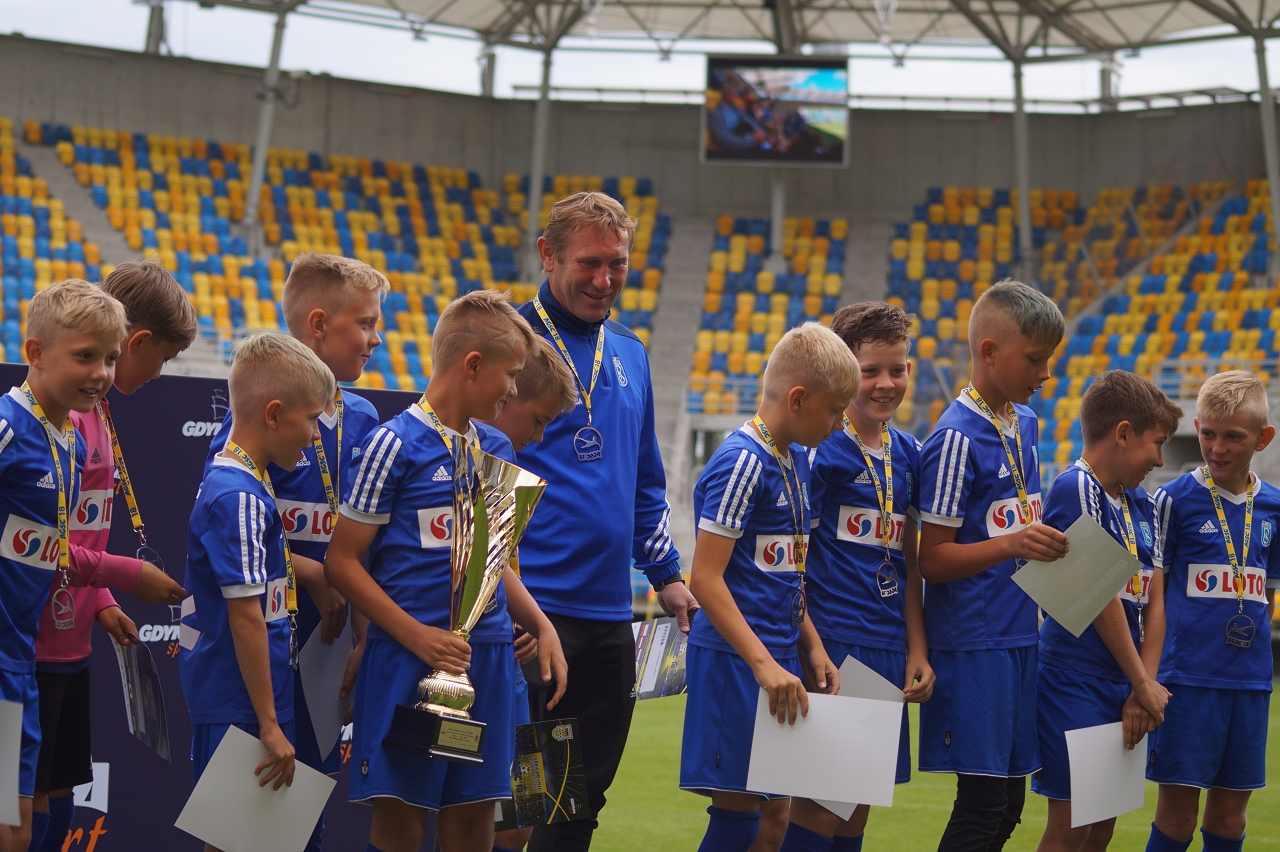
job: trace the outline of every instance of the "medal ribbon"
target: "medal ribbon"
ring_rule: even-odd
[[[1124,525],[1121,531],[1123,540],[1129,552],[1136,558],[1138,557],[1137,538],[1129,507],[1127,494],[1122,489],[1120,499],[1121,508]],[[1134,577],[1136,603],[1140,611],[1144,605],[1145,601],[1143,593],[1142,570],[1141,561]],[[1101,483],[1096,473],[1088,462],[1082,458],[1076,463],[1098,482],[1099,487],[1102,488]]]
[[[297,627],[296,618],[298,611],[296,577],[287,538],[282,535],[283,551],[286,570],[286,609],[288,613],[291,636],[291,666],[297,668],[297,644],[296,635]],[[235,441],[228,439],[225,449],[242,462],[263,485],[274,500],[276,495],[267,470],[260,470],[252,459]]]
[[[147,547],[144,531],[144,524],[141,518],[140,511],[111,414],[106,406],[101,403],[94,407],[109,436],[115,468],[119,475],[119,490],[124,496],[129,513],[132,526],[142,547]]]
[[[876,492],[882,516],[882,540],[884,544],[887,562],[891,561],[891,543],[893,536],[892,518],[894,505],[893,480],[891,454],[891,435],[887,423],[881,423],[881,448],[885,474],[885,482],[883,488],[877,473],[874,468],[870,454],[846,415],[844,419],[844,427],[861,451]]]
[[[447,449],[452,453],[453,447],[453,438],[438,416],[429,402],[424,391],[424,393],[417,404],[423,412],[433,427],[441,437]],[[479,449],[478,443],[472,443],[473,446]]]
[[[1016,460],[1007,440],[1003,427],[994,412],[973,386],[969,385],[964,391],[996,429],[1007,457],[1021,509],[1028,525],[1033,522],[1033,518],[1021,466],[1023,451],[1018,415],[1014,406],[1010,403],[1009,412],[1017,446],[1017,456]]]
[[[805,573],[804,518],[803,508],[797,499],[800,488],[797,470],[796,475],[796,491],[793,492],[791,482],[787,475],[787,467],[776,444],[767,427],[758,415],[753,418],[752,422],[771,451],[778,464],[788,496],[795,534],[797,553],[797,571],[801,575],[803,592],[803,577]]]
[[[60,574],[61,587],[66,588],[69,584],[69,516],[70,490],[74,488],[75,465],[74,428],[72,420],[68,417],[64,426],[64,434],[70,437],[71,441],[69,448],[69,476],[64,480],[64,473],[58,453],[54,427],[47,418],[26,382],[20,387],[29,403],[33,413],[44,429],[51,453],[56,473],[58,491],[57,522],[59,538],[58,570]]]
[[[552,320],[541,303],[539,298],[535,297],[532,304],[551,336],[559,352],[571,371],[582,395],[587,415],[588,426],[592,425],[591,393],[595,390],[603,359],[604,337],[604,325],[601,325],[598,332],[593,361],[590,386],[588,387],[583,384],[568,350]]]
[[[1253,483],[1250,477],[1246,493],[1245,513],[1241,554],[1238,560],[1219,494],[1207,464],[1203,469],[1206,484],[1211,496],[1219,522],[1233,576],[1233,583],[1238,601],[1238,612],[1243,612],[1244,584],[1240,566],[1246,566],[1251,537],[1251,530],[1253,515]]]
[[[332,525],[336,527],[339,512],[338,491],[335,481],[340,473],[344,409],[344,404],[341,389],[335,391],[336,421],[336,455],[338,466],[331,471],[321,438],[314,439],[313,445],[331,518]]]

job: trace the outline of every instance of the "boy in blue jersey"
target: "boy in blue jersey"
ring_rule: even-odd
[[[97,287],[79,279],[56,283],[36,294],[28,306],[24,351],[29,367],[25,384],[0,397],[0,514],[4,517],[0,543],[0,699],[23,705],[18,780],[20,826],[0,825],[0,852],[24,852],[33,841],[38,844],[44,836],[33,836],[33,804],[41,739],[36,662],[36,641],[40,620],[54,582],[61,584],[64,594],[54,596],[56,614],[72,627],[76,616],[65,589],[72,583],[97,586],[132,585],[131,572],[112,560],[72,560],[69,540],[70,508],[78,502],[80,477],[85,461],[84,441],[72,427],[70,412],[90,413],[111,386],[125,334],[127,317],[120,303]],[[144,564],[137,581],[139,598],[155,603],[168,588],[182,594],[157,567]]]
[[[806,609],[804,581],[805,553],[809,527],[809,463],[804,447],[815,447],[841,427],[844,411],[861,386],[857,361],[839,337],[821,325],[809,323],[787,332],[774,349],[765,371],[762,403],[756,416],[717,446],[693,491],[698,530],[691,577],[691,587],[705,614],[692,624],[686,661],[689,689],[685,713],[680,788],[711,796],[709,824],[700,848],[706,852],[747,852],[759,830],[761,801],[776,798],[767,790],[748,790],[746,785],[759,689],[768,693],[769,712],[782,724],[808,712],[806,685],[823,693],[839,692],[839,672],[825,651]],[[784,841],[783,849],[823,848],[800,845],[805,840],[830,841],[793,826]]]
[[[1025,798],[1025,777],[1040,768],[1035,733],[1037,607],[1010,578],[1022,560],[1052,561],[1067,553],[1066,535],[1041,523],[1037,417],[1025,404],[1049,376],[1049,360],[1064,332],[1064,321],[1056,305],[1042,292],[1008,279],[994,285],[977,300],[970,316],[971,384],[945,412],[922,447],[920,467],[920,571],[928,586],[924,610],[931,664],[938,678],[930,701],[921,707],[919,770],[957,773],[957,798],[939,850],[1000,850],[1018,823]]]
[[[193,595],[184,605],[180,676],[192,726],[192,758],[197,781],[229,728],[233,725],[259,738],[268,754],[255,770],[260,787],[274,781],[274,790],[293,782],[295,750],[292,660],[296,658],[296,580],[270,478],[269,464],[287,472],[297,465],[303,449],[318,437],[318,421],[336,386],[332,373],[312,352],[296,340],[278,333],[250,336],[238,348],[228,381],[232,422],[231,434],[203,480],[191,517],[188,539],[187,579]]]
[[[318,628],[323,642],[330,645],[342,631],[348,614],[346,601],[324,578],[323,561],[342,500],[368,435],[377,427],[379,418],[371,402],[340,388],[328,401],[319,421],[319,439],[303,449],[302,458],[292,470],[268,468],[298,580],[298,640],[303,646]],[[341,256],[303,253],[293,261],[281,295],[283,313],[291,335],[312,350],[341,383],[358,380],[371,353],[382,342],[377,329],[383,296],[390,290],[385,275],[363,262]],[[293,672],[297,759],[319,771],[335,775],[342,767],[341,750],[331,743],[327,759],[321,760],[322,745],[317,742],[299,672]],[[353,685],[367,623],[356,613],[351,613],[353,632],[357,640],[342,693],[344,699]],[[206,473],[225,447],[231,427],[231,413],[211,442]],[[320,850],[324,820],[323,813],[306,851]],[[336,701],[338,696],[322,696],[317,700]]]
[[[1113,834],[1115,819],[1072,828],[1071,780],[1065,731],[1122,721],[1126,747],[1132,749],[1163,720],[1169,692],[1156,680],[1165,633],[1162,575],[1152,571],[1154,543],[1153,505],[1141,483],[1152,469],[1163,466],[1162,446],[1175,431],[1183,412],[1151,381],[1128,372],[1111,370],[1097,379],[1083,396],[1080,414],[1084,443],[1082,457],[1057,476],[1046,501],[1043,523],[1064,532],[1084,513],[1093,518],[1140,561],[1139,571],[1078,639],[1046,614],[1040,633],[1037,706],[1037,730],[1042,768],[1033,778],[1032,791],[1049,798],[1048,819],[1039,848],[1042,852],[1075,852],[1105,849]]]
[[[1166,573],[1166,637],[1158,678],[1171,692],[1163,726],[1152,737],[1147,778],[1160,784],[1156,814],[1147,846],[1148,852],[1181,852],[1188,848],[1196,828],[1201,788],[1208,790],[1200,827],[1206,852],[1237,852],[1242,849],[1250,791],[1265,787],[1267,729],[1273,665],[1270,637],[1270,609],[1275,585],[1280,584],[1280,547],[1271,548],[1280,525],[1280,491],[1250,472],[1252,457],[1270,444],[1276,431],[1268,422],[1268,402],[1264,385],[1250,372],[1229,370],[1206,379],[1197,397],[1196,428],[1205,465],[1157,489],[1155,499],[1157,539],[1155,567]]]
[[[832,329],[856,356],[861,372],[861,391],[845,411],[843,427],[812,453],[811,532],[807,575],[810,615],[830,659],[837,667],[851,655],[903,689],[906,702],[924,702],[932,693],[934,674],[929,664],[923,617],[923,586],[916,559],[918,508],[919,444],[913,436],[888,426],[905,394],[910,373],[910,318],[901,308],[882,302],[864,302],[839,309],[832,320]],[[870,806],[860,804],[847,822],[810,800],[796,799],[791,802],[790,824],[833,839],[829,848],[835,852],[860,851]],[[896,783],[910,781],[910,745],[906,709],[904,705]]]
[[[511,614],[537,639],[542,681],[556,680],[555,705],[568,679],[557,634],[510,568],[467,642],[449,633],[454,441],[462,440],[514,464],[511,442],[495,429],[472,420],[492,420],[516,390],[515,383],[533,339],[532,331],[498,291],[475,291],[450,304],[439,318],[432,346],[433,375],[421,400],[374,432],[367,441],[326,557],[326,571],[332,584],[372,621],[356,682],[350,799],[374,803],[369,852],[416,852],[422,842],[428,810],[438,810],[437,839],[443,852],[492,848],[494,800],[510,798],[510,765],[514,755],[514,676]],[[418,682],[433,670],[468,675],[476,691],[471,717],[486,724],[481,765],[432,759],[383,745],[396,705],[416,703]]]

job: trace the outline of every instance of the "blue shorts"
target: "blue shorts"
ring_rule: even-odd
[[[1270,693],[1259,690],[1236,690],[1165,684],[1171,694],[1165,713],[1165,721],[1152,735],[1147,778],[1157,783],[1205,788],[1217,787],[1232,790],[1251,790],[1266,787],[1266,748]]]
[[[320,756],[321,750],[310,719],[300,673],[295,671],[294,689],[297,759],[304,764],[325,774],[332,775],[338,774],[342,768],[341,750],[336,739],[333,744],[327,759],[322,760]]]
[[[1041,768],[1036,739],[1036,689],[1038,650],[1035,645],[1019,648],[973,651],[930,651],[930,662],[938,678],[930,700],[921,705],[919,771],[953,773],[1023,778]]]
[[[686,653],[687,682],[689,686],[684,721],[680,777],[680,788],[706,795],[719,791],[756,793],[765,798],[779,797],[762,791],[748,790],[746,786],[760,688],[748,664],[738,654],[707,649],[689,644]],[[777,660],[783,668],[797,676],[802,676],[798,657]]]
[[[513,672],[514,720],[515,725],[529,724],[531,720],[528,685],[521,666],[515,661],[514,654],[512,660]]]
[[[435,759],[382,745],[398,703],[411,706],[418,702],[417,685],[432,669],[392,639],[368,638],[356,683],[349,800],[362,801],[389,796],[419,807],[434,810],[452,806],[511,797],[510,771],[515,749],[515,724],[512,644],[473,644],[469,677],[475,691],[476,701],[469,711],[472,719],[486,723],[482,744],[483,764],[476,765]]]
[[[215,751],[231,725],[227,724],[192,724],[191,759],[193,763],[194,779],[198,781]],[[281,729],[290,743],[296,745],[296,725],[294,719],[280,724]],[[244,724],[236,723],[236,727],[256,738],[260,736],[260,726],[256,724]]]
[[[18,791],[20,797],[33,797],[36,785],[37,767],[41,741],[40,733],[39,690],[35,673],[17,673],[0,670],[0,700],[19,703],[23,706]]]
[[[1123,706],[1130,692],[1130,685],[1041,663],[1039,667],[1036,724],[1042,767],[1032,778],[1032,792],[1052,799],[1071,800],[1070,771],[1065,731],[1114,723],[1122,720]]]
[[[896,652],[843,643],[824,637],[822,641],[826,652],[838,670],[848,656],[852,656],[895,685],[902,686],[905,678],[907,654],[903,652]],[[904,703],[895,784],[903,784],[910,781],[911,763],[909,729],[907,708]]]

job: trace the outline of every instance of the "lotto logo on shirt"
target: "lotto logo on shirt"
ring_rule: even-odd
[[[798,568],[800,554],[797,550],[796,538],[792,535],[779,535],[773,536],[761,535],[756,537],[755,565],[763,571],[771,573],[796,572]],[[808,536],[804,537],[804,546],[807,547]]]
[[[285,618],[288,614],[286,603],[287,583],[287,578],[280,578],[272,581],[268,584],[265,605],[264,620],[269,623]]]
[[[0,536],[0,557],[5,557],[30,566],[50,570],[56,569],[59,555],[59,537],[56,529],[30,521],[15,515],[10,515]]]
[[[1237,595],[1234,587],[1232,568],[1228,565],[1216,565],[1192,564],[1188,566],[1187,596],[1198,598],[1236,599]],[[1241,570],[1241,579],[1244,584],[1244,596],[1247,600],[1266,603],[1266,573],[1260,568],[1248,567]]]
[[[1127,584],[1121,591],[1119,595],[1121,599],[1136,602],[1139,600],[1138,594],[1139,590],[1135,581],[1135,577],[1131,576]],[[1149,600],[1150,589],[1150,585],[1153,573],[1151,569],[1144,567],[1141,572],[1141,599],[1144,603]]]
[[[276,502],[282,519],[285,536],[292,541],[306,541],[329,542],[333,531],[333,519],[326,504],[301,502],[278,499]]]
[[[882,513],[877,509],[858,507],[840,506],[837,539],[882,548],[884,544],[884,526]],[[901,550],[904,524],[906,519],[904,515],[895,514],[891,516],[891,524],[889,548],[893,550]]]
[[[71,515],[72,528],[84,530],[98,530],[110,528],[111,523],[111,510],[113,498],[112,492],[108,490],[81,490],[80,499]]]
[[[453,513],[452,507],[435,508],[418,510],[421,544],[422,548],[434,548],[449,547],[452,539]]]
[[[1040,492],[1028,496],[1031,518],[1025,517],[1020,501],[1015,497],[992,502],[987,510],[986,519],[987,534],[992,538],[1013,533],[1032,523],[1040,521],[1042,517],[1042,500]]]

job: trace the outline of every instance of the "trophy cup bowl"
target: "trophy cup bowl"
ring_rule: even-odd
[[[544,479],[456,439],[453,450],[453,535],[450,545],[451,585],[450,632],[466,641],[491,600],[547,483]],[[462,762],[483,763],[480,750],[485,724],[470,718],[469,710],[475,700],[475,691],[467,675],[434,670],[417,684],[419,701],[412,706],[397,705],[392,725],[384,744],[433,757]]]

